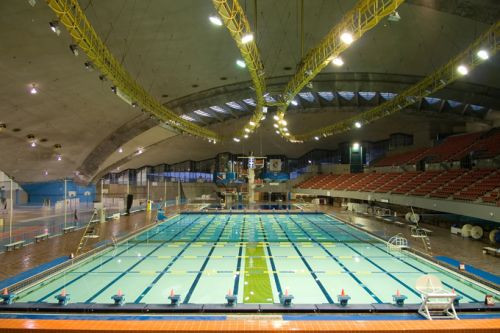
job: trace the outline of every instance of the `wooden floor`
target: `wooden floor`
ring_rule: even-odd
[[[0,253],[0,261],[4,264],[0,273],[0,280],[6,279],[22,272],[58,258],[62,256],[68,256],[75,251],[85,229],[81,229],[64,235],[52,237],[48,240],[43,242],[30,244],[18,250],[9,252]],[[125,235],[130,233],[137,229],[154,222],[154,216],[144,212],[140,212],[127,216],[123,216],[118,220],[111,220],[100,225],[100,237],[95,239],[89,239],[88,243],[87,250],[93,247],[104,240],[108,240],[119,235]]]

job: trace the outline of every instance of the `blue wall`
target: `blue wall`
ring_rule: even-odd
[[[45,199],[49,199],[52,206],[57,201],[64,199],[64,180],[57,180],[59,181],[54,181],[35,183],[25,183],[20,185],[28,193],[28,205],[42,205]],[[83,186],[76,184],[71,180],[67,180],[67,192],[72,191],[76,192],[76,197],[80,199],[81,204],[94,201],[96,193],[96,189],[94,184],[87,186]],[[90,192],[90,196],[85,196],[84,192]]]

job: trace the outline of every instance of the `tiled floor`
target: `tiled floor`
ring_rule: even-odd
[[[421,333],[438,331],[443,332],[500,332],[500,319],[484,320],[423,321],[307,321],[250,320],[214,321],[102,321],[54,320],[37,320],[7,319],[0,322],[0,327],[4,333],[31,331],[35,330],[41,332],[70,332],[74,333],[103,332],[129,332],[133,331],[142,332],[282,332],[286,331],[301,332],[407,332],[417,332]]]

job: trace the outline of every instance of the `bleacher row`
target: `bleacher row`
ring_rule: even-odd
[[[374,163],[373,166],[377,167],[402,165],[409,164],[414,164],[424,159],[428,163],[435,163],[455,161],[459,161],[470,154],[475,159],[491,158],[500,154],[500,128],[496,128],[489,131],[471,133],[459,135],[454,135],[446,138],[439,144],[431,148],[421,148],[402,153],[384,157]]]
[[[309,189],[339,190],[398,194],[416,196],[425,196],[437,198],[481,202],[500,206],[500,169],[451,169],[449,170],[398,172],[388,172],[384,173],[378,172],[346,174],[323,174],[315,176],[297,185],[296,188]]]

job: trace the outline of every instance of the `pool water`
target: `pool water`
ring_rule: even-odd
[[[110,303],[111,296],[122,290],[127,303],[166,304],[171,291],[181,295],[181,303],[211,304],[224,302],[228,291],[237,295],[238,303],[279,303],[279,292],[293,294],[295,303],[306,304],[335,303],[342,289],[351,297],[350,304],[392,303],[392,296],[397,290],[408,297],[407,303],[420,303],[419,293],[415,289],[415,282],[421,275],[430,273],[439,277],[447,289],[453,289],[463,297],[462,302],[483,302],[485,294],[494,294],[497,299],[499,295],[491,290],[408,253],[388,250],[385,243],[355,228],[324,214],[296,214],[275,213],[271,214],[184,214],[178,215],[138,235],[84,261],[44,281],[19,292],[17,302],[55,302],[54,297],[64,288],[70,296],[70,303]]]

